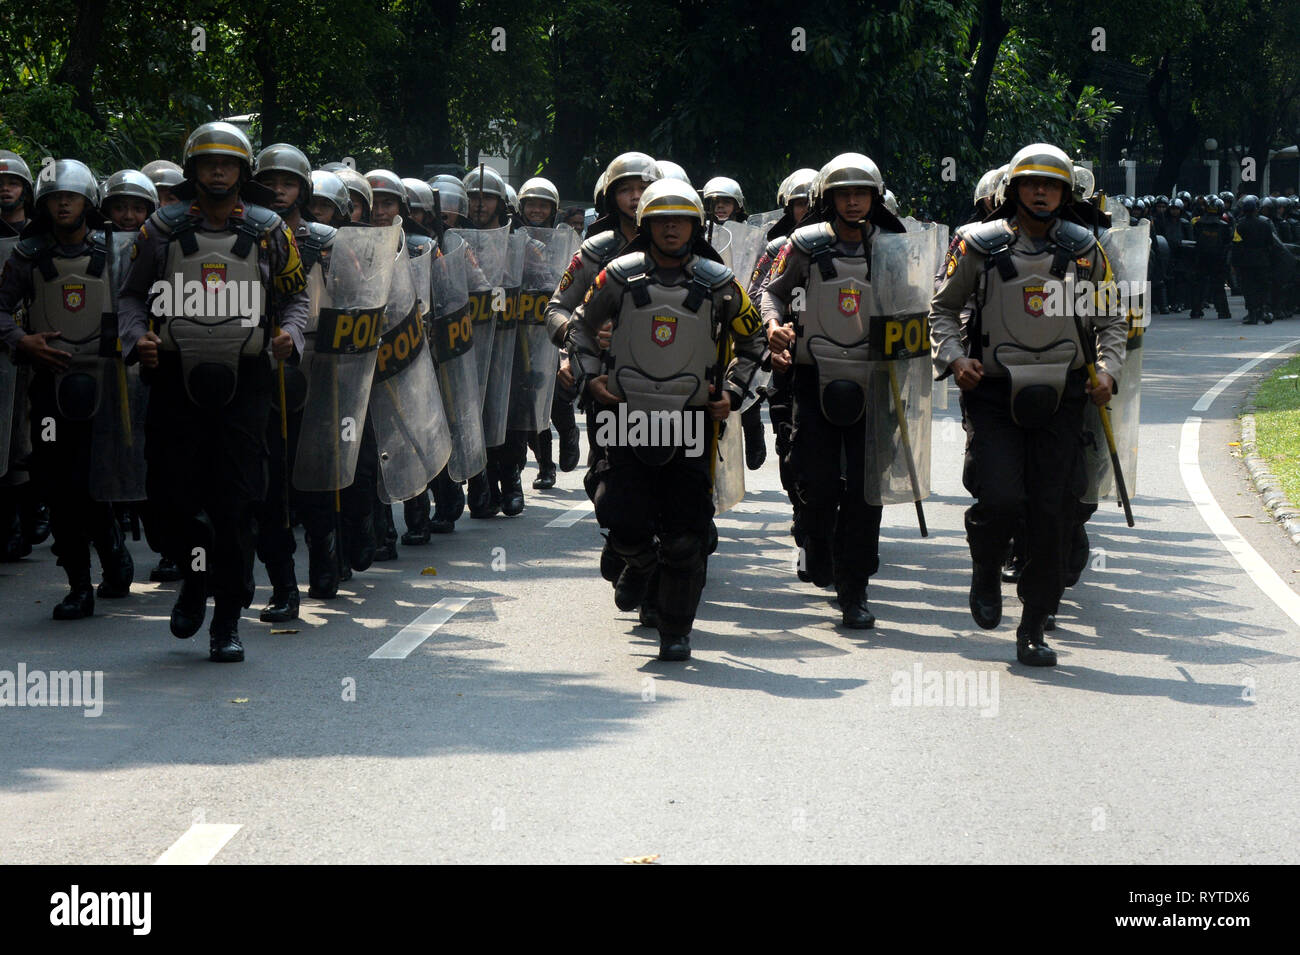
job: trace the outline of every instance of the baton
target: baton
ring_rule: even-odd
[[[899,385],[894,364],[891,360],[887,365],[894,406],[912,489],[920,533],[922,537],[928,537],[928,530],[924,513],[918,476],[905,415],[902,405]]]
[[[280,416],[280,430],[282,442],[283,498],[284,521],[283,526],[286,530],[291,527],[289,506],[290,486],[288,451],[288,431],[287,408],[285,374],[285,361],[280,359],[277,363],[277,380]],[[273,326],[273,337],[278,337],[280,330],[279,326]]]
[[[1128,527],[1134,527],[1134,521],[1131,506],[1118,455],[1108,407],[1097,405],[1100,418],[1106,438],[1118,496]],[[1089,336],[1085,335],[1081,318],[1076,314],[1073,319],[1084,351],[1085,365],[1091,385],[1095,390],[1099,385],[1095,367],[1095,347]]]
[[[124,444],[128,448],[133,448],[133,439],[131,421],[131,412],[128,394],[128,385],[126,369],[122,354],[120,337],[117,342],[117,356],[116,360],[118,384],[121,397],[120,404]]]

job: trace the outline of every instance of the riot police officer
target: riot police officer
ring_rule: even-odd
[[[273,383],[270,357],[282,361],[301,351],[308,304],[303,268],[293,236],[283,221],[263,204],[273,200],[265,188],[252,181],[252,149],[244,132],[225,122],[203,124],[190,135],[183,154],[186,182],[175,190],[182,201],[158,210],[141,230],[121,295],[119,324],[124,354],[136,357],[152,375],[146,432],[149,502],[164,513],[165,550],[186,572],[169,624],[175,637],[189,638],[202,626],[209,593],[216,602],[210,632],[210,660],[240,662],[245,655],[237,627],[240,611],[253,601],[254,511],[266,493],[267,451],[265,440]],[[164,297],[192,288],[211,290],[197,316],[167,305]],[[157,332],[151,329],[148,303],[156,291],[153,307],[164,314]]]
[[[1041,142],[1021,149],[1009,163],[1006,199],[994,219],[960,228],[948,253],[944,277],[931,303],[932,354],[937,376],[953,375],[962,393],[963,416],[969,439],[963,482],[976,498],[965,519],[973,566],[970,605],[976,624],[988,630],[998,626],[1003,606],[998,572],[1010,538],[1023,520],[1028,557],[1017,588],[1025,609],[1017,632],[1017,660],[1031,666],[1054,666],[1057,657],[1042,635],[1049,615],[1055,615],[1064,586],[1064,550],[1084,482],[1081,452],[1085,395],[1101,407],[1110,399],[1125,355],[1126,329],[1122,311],[1109,305],[1113,281],[1109,264],[1090,229],[1068,218],[1074,166],[1061,149]],[[1084,334],[1096,336],[1099,359],[1095,389],[1084,375],[1084,348],[1071,315],[1052,314],[1066,297],[1050,291],[1084,280],[1098,283],[1101,306],[1084,327]],[[965,329],[960,316],[973,295],[976,303]]]
[[[1197,278],[1192,298],[1190,319],[1202,318],[1204,305],[1208,300],[1214,304],[1219,319],[1231,319],[1225,288],[1227,279],[1229,251],[1234,234],[1233,227],[1225,220],[1223,200],[1213,197],[1204,213],[1196,218],[1191,226],[1194,241],[1195,269]]]
[[[110,389],[116,384],[116,337],[105,330],[111,326],[112,292],[106,243],[96,181],[87,166],[76,160],[58,160],[35,189],[36,218],[26,226],[0,281],[0,336],[15,353],[35,368],[30,380],[32,475],[49,504],[55,554],[69,582],[69,593],[53,610],[54,620],[78,619],[93,614],[94,598],[126,597],[135,571],[110,505],[92,499],[92,443],[97,422],[116,422]],[[90,588],[90,544],[94,543],[105,576],[97,591]],[[16,324],[12,317],[21,303],[27,306],[29,333]]]
[[[4,446],[0,447],[0,561],[15,561],[27,556],[44,535],[35,534],[34,520],[37,516],[37,508],[28,474],[27,461],[30,452],[26,410],[27,379],[30,375],[30,365],[16,365],[11,351],[0,347],[0,440]],[[27,163],[16,153],[0,149],[0,269],[7,260],[34,211],[33,178]]]
[[[184,181],[184,173],[182,167],[168,160],[159,159],[146,164],[140,171],[151,180],[157,193],[158,206],[165,206],[177,201],[172,191]]]
[[[137,231],[159,205],[156,188],[150,179],[139,170],[120,170],[109,177],[105,184],[101,206],[101,213],[111,221],[117,231]]]
[[[844,626],[857,629],[874,628],[875,618],[868,608],[867,583],[879,566],[879,530],[883,507],[866,502],[866,359],[855,360],[851,371],[859,380],[835,378],[829,370],[823,372],[805,341],[795,348],[792,446],[789,457],[801,504],[796,513],[807,577],[819,588],[834,584]],[[884,183],[878,166],[864,154],[844,153],[831,160],[818,172],[815,221],[794,231],[775,262],[761,302],[774,368],[789,367],[789,351],[797,336],[856,342],[862,336],[853,331],[865,321],[862,315],[874,237],[882,232],[903,233],[902,223],[883,206]],[[787,320],[795,289],[806,289],[807,305],[798,330]],[[847,465],[842,480],[841,452]]]
[[[1232,247],[1232,263],[1236,268],[1247,310],[1243,324],[1256,325],[1261,320],[1270,325],[1275,317],[1269,310],[1269,270],[1272,251],[1276,238],[1271,222],[1260,214],[1260,201],[1255,195],[1246,195],[1241,202],[1241,218],[1235,225],[1237,239]]]
[[[748,296],[702,237],[704,209],[693,189],[673,178],[652,183],[640,197],[636,219],[638,234],[627,250],[598,274],[571,331],[571,355],[588,390],[603,408],[597,436],[607,447],[586,478],[599,522],[609,533],[607,545],[624,563],[615,583],[615,604],[627,612],[651,598],[656,606],[661,660],[689,659],[690,635],[703,586],[713,510],[710,471],[714,456],[689,446],[687,421],[702,429],[708,417],[720,423],[739,405],[744,386],[762,353],[761,325]],[[638,443],[613,437],[614,405],[625,404],[628,416],[662,411],[677,416],[682,428],[673,441]],[[607,320],[613,323],[610,351],[613,368],[604,373],[598,335]],[[737,355],[724,370],[729,341]],[[646,595],[652,581],[657,579],[657,594]]]
[[[714,177],[705,184],[703,191],[705,208],[709,220],[718,223],[728,221],[744,222],[747,217],[745,209],[743,192],[738,182],[728,177]]]

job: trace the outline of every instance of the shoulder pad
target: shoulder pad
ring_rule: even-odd
[[[620,232],[614,231],[603,231],[583,242],[580,250],[584,257],[593,261],[599,268],[609,263],[623,247],[623,238]]]
[[[1065,220],[1059,220],[1053,235],[1053,240],[1056,245],[1068,252],[1073,256],[1080,256],[1090,251],[1096,243],[1096,239],[1091,230],[1079,224]]]
[[[831,224],[823,222],[801,227],[795,230],[789,237],[798,250],[810,255],[818,250],[831,246],[835,240],[835,233]]]
[[[1010,240],[1011,234],[1006,225],[1006,219],[999,219],[986,222],[972,223],[961,226],[957,231],[957,236],[963,239],[978,252],[987,255]]]
[[[333,242],[338,230],[333,227],[318,222],[308,222],[307,226],[308,238],[321,248],[329,248]]]
[[[606,273],[622,284],[626,284],[634,276],[647,271],[646,255],[642,252],[633,252],[616,258],[605,266]]]
[[[433,239],[419,234],[407,234],[406,237],[408,255],[413,258],[418,257],[430,249],[434,243]]]
[[[246,203],[243,209],[244,218],[260,235],[281,226],[282,221],[278,214],[266,207],[251,203]]]
[[[23,238],[14,247],[16,252],[28,259],[34,258],[42,252],[53,247],[53,240],[47,232],[42,234]]]
[[[786,242],[788,238],[787,236],[782,236],[768,242],[763,253],[770,259],[775,257]]]
[[[150,223],[155,225],[157,234],[163,237],[168,237],[185,223],[195,218],[189,213],[189,203],[183,201],[171,203],[160,208],[150,217]]]
[[[694,261],[692,268],[694,277],[699,278],[711,289],[717,289],[724,286],[733,280],[734,274],[732,270],[725,265],[703,257],[699,257]]]

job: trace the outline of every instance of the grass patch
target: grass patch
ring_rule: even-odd
[[[1282,380],[1289,375],[1300,375],[1300,356],[1278,368],[1263,382],[1255,400],[1256,441],[1258,453],[1278,479],[1289,501],[1300,504],[1300,379]]]

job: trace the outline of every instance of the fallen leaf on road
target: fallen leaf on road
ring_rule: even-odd
[[[1256,515],[1250,514],[1242,514],[1238,515],[1234,515],[1234,517],[1239,519],[1244,518],[1252,518]]]
[[[626,864],[654,864],[659,858],[660,854],[652,854],[643,856],[627,857],[621,861]]]
[[[433,566],[423,568],[420,572],[422,576],[437,576],[437,571]]]
[[[1240,447],[1242,443],[1235,441],[1234,442],[1230,442],[1229,441],[1228,446],[1233,447]]]
[[[298,629],[273,629],[269,632],[273,635],[282,634],[296,634],[300,632]]]
[[[246,703],[250,700],[247,698],[236,698],[229,701],[233,703],[240,704]]]

